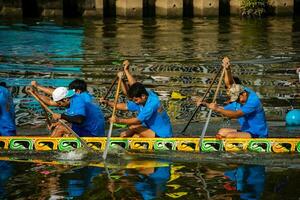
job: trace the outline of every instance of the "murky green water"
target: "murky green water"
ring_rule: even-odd
[[[120,63],[125,59],[130,59],[135,76],[147,86],[156,90],[160,96],[172,119],[176,135],[180,132],[195,108],[190,97],[196,95],[203,95],[214,72],[218,70],[223,56],[229,56],[232,61],[234,74],[240,77],[242,83],[256,90],[263,101],[269,122],[271,135],[287,137],[299,136],[300,128],[288,129],[283,123],[286,110],[300,105],[299,84],[296,68],[300,67],[300,18],[270,18],[257,20],[234,18],[197,18],[181,20],[153,19],[135,20],[118,19],[49,21],[27,20],[22,21],[0,20],[0,81],[6,81],[11,87],[16,105],[17,122],[19,126],[19,134],[37,134],[46,133],[45,129],[24,129],[24,126],[34,127],[45,124],[38,103],[24,93],[24,88],[32,80],[37,80],[40,84],[48,86],[66,86],[75,78],[85,79],[89,85],[89,89],[97,97],[103,96],[117,73],[121,68]],[[5,199],[169,199],[177,197],[181,199],[299,199],[300,195],[297,189],[299,182],[299,158],[292,155],[280,159],[250,156],[241,157],[238,163],[233,157],[226,158],[221,155],[209,155],[208,158],[216,158],[216,160],[192,160],[188,162],[182,158],[175,160],[162,160],[163,166],[152,164],[161,160],[141,160],[143,167],[136,167],[137,163],[129,164],[125,166],[108,168],[62,163],[58,165],[42,164],[32,162],[23,163],[10,161],[1,161],[0,172],[0,198]],[[236,126],[235,122],[222,120],[209,126],[208,135],[214,135],[217,129],[229,125]],[[203,123],[193,123],[188,134],[199,135]],[[171,94],[175,91],[188,97],[185,99],[174,99]],[[203,109],[195,118],[200,121],[204,119],[207,111]],[[218,95],[218,103],[224,102],[224,95]],[[108,118],[111,112],[108,108],[102,108]],[[281,160],[286,165],[277,165]]]

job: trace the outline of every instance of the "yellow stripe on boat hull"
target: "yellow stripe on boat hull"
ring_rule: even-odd
[[[241,138],[227,139],[220,140],[212,137],[208,137],[203,140],[203,144],[201,147],[201,152],[213,152],[217,151],[238,152],[242,151],[261,152],[271,152],[275,153],[292,152],[296,152],[300,153],[300,138],[267,138],[245,139]],[[75,138],[69,137],[62,137],[58,138],[54,137],[38,137],[32,136],[28,137],[22,136],[17,136],[13,137],[0,137],[0,149],[13,150],[17,150],[54,151],[69,151],[81,147],[80,141]],[[110,145],[119,145],[125,149],[130,150],[130,149],[137,150],[153,150],[158,151],[163,150],[186,151],[199,151],[199,138],[127,138],[113,137],[111,140]],[[101,151],[104,150],[106,142],[106,137],[85,137],[84,139],[91,148]]]

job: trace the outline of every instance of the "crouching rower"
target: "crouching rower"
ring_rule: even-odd
[[[228,88],[229,104],[224,107],[219,106],[215,103],[210,103],[210,104],[199,101],[198,104],[201,103],[205,104],[208,108],[225,116],[233,119],[237,119],[241,126],[240,130],[235,129],[231,128],[223,128],[219,130],[216,136],[218,138],[263,138],[268,137],[268,128],[264,111],[263,106],[257,94],[252,90],[239,84],[235,84],[233,77],[231,73],[229,58],[225,57],[223,60],[223,67],[225,67],[225,80],[226,88]]]
[[[102,112],[99,106],[94,101],[93,96],[88,93],[86,83],[82,80],[77,79],[69,84],[69,89],[65,87],[59,87],[55,89],[49,88],[44,87],[39,85],[35,82],[32,82],[32,86],[39,90],[52,95],[52,99],[49,97],[41,95],[36,93],[42,101],[46,104],[50,106],[54,106],[67,107],[66,112],[62,114],[54,113],[52,117],[56,120],[61,119],[68,121],[72,124],[72,129],[81,137],[87,137],[104,136],[104,117]],[[54,128],[51,136],[55,137],[68,136],[69,132],[63,125],[58,122],[52,125]]]
[[[115,108],[119,110],[137,112],[137,117],[127,118],[129,119],[113,117],[109,120],[114,123],[122,123],[126,124],[130,126],[128,130],[121,133],[119,137],[145,137],[149,138],[160,137],[173,137],[171,122],[167,113],[163,108],[158,96],[151,90],[145,88],[143,84],[135,81],[135,80],[129,71],[129,61],[124,61],[123,65],[125,74],[128,80],[129,87],[128,91],[122,91],[132,100],[125,103],[118,103]],[[112,107],[114,106],[114,102],[108,101],[102,98],[100,101]]]
[[[5,82],[0,82],[0,136],[12,136],[16,135],[15,113],[15,111],[12,96],[9,90],[7,89],[6,84]]]

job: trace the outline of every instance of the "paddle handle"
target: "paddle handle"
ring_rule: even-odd
[[[211,89],[213,84],[219,75],[222,70],[222,67],[220,67],[220,68],[215,75],[213,79],[210,83],[210,84],[202,98],[202,101],[206,98],[208,94]],[[184,128],[181,132],[183,134],[186,130],[196,114],[201,107],[203,105],[199,104],[201,105],[197,106],[196,110],[195,110],[190,119]]]
[[[92,151],[92,150],[83,139],[81,139],[79,135],[70,128],[63,120],[59,119],[58,121],[74,136],[80,141],[84,148],[85,147],[88,151]],[[55,113],[49,108],[48,107],[44,102],[40,100],[38,96],[31,91],[29,89],[28,91],[42,106],[42,107],[52,115]]]
[[[110,122],[109,132],[108,133],[106,143],[105,149],[102,156],[105,161],[107,156],[107,155],[110,144],[110,140],[112,132],[113,126],[113,122]],[[119,93],[121,85],[121,81],[123,81],[119,78],[118,84],[117,87],[116,95],[115,96],[113,109],[112,113],[112,117],[116,116],[115,115],[117,104],[118,99],[119,97]]]

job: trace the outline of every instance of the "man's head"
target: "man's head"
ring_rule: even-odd
[[[68,101],[70,97],[72,97],[75,93],[75,91],[73,90],[69,90],[65,87],[59,87],[55,89],[52,94],[52,97],[55,102],[64,102]]]
[[[228,94],[230,97],[230,102],[234,102],[235,101],[240,103],[243,104],[247,101],[248,95],[247,91],[245,91],[245,89],[242,85],[238,84],[232,84],[230,89],[228,90]]]
[[[146,102],[149,94],[148,93],[146,89],[143,84],[137,82],[130,86],[130,87],[128,91],[128,95],[136,104],[140,104],[144,105]]]
[[[75,92],[79,93],[87,91],[87,85],[85,81],[84,80],[76,79],[70,83],[69,86],[69,90],[75,90]]]
[[[7,86],[5,82],[0,82],[0,86],[5,87],[6,89]]]

